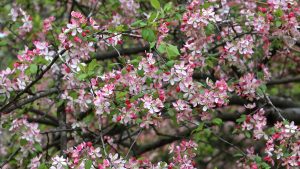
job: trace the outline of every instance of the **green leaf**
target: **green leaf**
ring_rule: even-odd
[[[246,115],[241,115],[241,117],[236,120],[237,123],[241,123],[245,121],[246,119]]]
[[[24,146],[29,142],[27,140],[23,139],[20,140],[20,145],[23,146]]]
[[[239,158],[244,156],[244,155],[240,153],[236,153],[235,155],[234,153],[234,157],[239,157]]]
[[[137,124],[139,124],[143,122],[143,120],[139,118],[137,119],[136,120]]]
[[[175,115],[175,111],[172,109],[168,109],[167,114],[168,112],[168,115],[172,117],[173,116]]]
[[[248,138],[251,138],[251,136],[250,132],[245,132],[245,136]]]
[[[205,30],[206,34],[210,35],[214,33],[214,30],[215,26],[213,24],[209,23],[208,24],[205,28]]]
[[[78,76],[78,80],[82,81],[86,79],[88,75],[89,74],[83,74],[85,73],[81,74]]]
[[[153,82],[153,79],[148,77],[146,79],[146,84],[149,85]]]
[[[255,160],[258,164],[259,163],[262,161],[261,157],[257,156],[255,156]]]
[[[154,21],[158,16],[158,12],[151,12],[150,15],[149,19],[148,17],[148,22],[154,22]]]
[[[131,64],[136,67],[139,65],[140,61],[139,59],[133,59],[132,61],[131,59]]]
[[[212,120],[213,124],[220,126],[221,125],[222,125],[223,122],[222,119],[218,118],[215,118]]]
[[[280,17],[284,15],[284,14],[283,10],[279,9],[278,8],[275,12],[275,16],[278,17]]]
[[[143,29],[142,31],[142,35],[143,39],[144,39],[149,42],[154,42],[156,38],[154,31],[151,29]]]
[[[11,127],[11,125],[8,121],[3,123],[2,124],[2,128],[7,129]]]
[[[160,9],[160,2],[157,0],[150,0],[151,5],[156,9]]]
[[[165,53],[166,49],[166,44],[165,43],[161,43],[158,47],[157,50],[161,53]]]
[[[139,76],[144,77],[144,71],[142,70],[138,70],[137,73]]]
[[[167,62],[166,65],[171,68],[172,67],[174,67],[172,66],[176,63],[175,62],[174,60],[171,60]]]
[[[137,20],[137,21],[131,24],[131,26],[136,27],[140,26],[141,27],[145,26],[148,24],[146,23],[141,20]]]
[[[275,25],[276,27],[280,27],[282,23],[280,20],[276,20],[275,23]]]
[[[93,37],[87,37],[87,39],[88,41],[97,42],[99,41],[97,38]]]
[[[179,55],[180,55],[179,51],[177,47],[178,46],[171,45],[169,44],[166,49],[168,57],[170,58],[168,59],[173,59]]]
[[[38,68],[36,64],[31,64],[30,67],[30,72],[33,74],[37,72]]]
[[[43,163],[37,168],[40,169],[48,169],[48,168],[45,163]]]
[[[261,162],[261,166],[265,169],[270,169],[271,168],[267,163],[263,162],[262,164]]]
[[[0,46],[6,46],[7,44],[7,42],[6,41],[2,41],[1,39],[0,44]]]
[[[125,97],[127,94],[127,92],[117,92],[116,95],[116,99],[120,99],[125,98]]]
[[[261,84],[263,85],[259,86],[259,89],[258,87],[256,91],[258,95],[262,96],[266,93],[267,87],[265,84]]]
[[[156,42],[151,42],[150,45],[150,49],[154,48],[156,44]]]
[[[40,152],[44,151],[43,150],[40,144],[39,143],[35,143],[34,146],[36,150],[36,151]]]
[[[167,3],[164,7],[164,11],[170,11],[172,8],[172,4],[173,6],[172,2]]]
[[[91,160],[87,160],[85,163],[85,169],[90,169],[92,165],[92,161]]]
[[[88,71],[94,71],[95,69],[98,65],[96,59],[94,59],[89,63],[88,67]]]

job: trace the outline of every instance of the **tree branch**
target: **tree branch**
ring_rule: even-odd
[[[59,92],[59,90],[55,88],[51,88],[53,89],[49,89],[49,90],[44,92],[38,93],[35,95],[31,97],[17,101],[10,104],[9,107],[4,108],[0,113],[0,114],[3,113],[10,113],[10,112],[15,110],[16,109],[20,108],[25,105],[30,103],[41,98],[54,94]]]
[[[26,86],[24,90],[23,90],[18,93],[17,94],[14,98],[5,105],[1,107],[0,112],[1,115],[7,107],[11,106],[12,103],[13,105],[16,100],[17,102],[17,99],[25,93],[29,91],[29,89],[41,79],[42,79],[42,78],[47,71],[50,70],[50,69],[57,60],[59,57],[61,55],[66,52],[66,49],[63,49],[63,50],[57,53],[54,57],[50,64],[36,77],[36,79],[31,82]]]
[[[300,82],[300,76],[295,76],[297,77],[291,77],[280,79],[275,79],[268,82],[267,85],[273,85],[284,84],[296,82]]]
[[[136,54],[147,51],[150,49],[150,45],[148,43],[147,45],[139,47],[129,48],[122,49],[118,49],[118,51],[115,50],[103,53],[101,53],[97,55],[95,55],[97,56],[86,61],[85,62],[85,63],[89,63],[90,62],[94,59],[99,60],[103,60],[110,59],[114,58],[119,57],[119,53],[121,55],[127,55]]]
[[[68,149],[67,148],[67,135],[66,128],[67,130],[66,123],[66,119],[65,104],[60,105],[57,109],[57,114],[59,121],[59,129],[61,130],[60,135],[60,154],[63,155],[64,155],[64,150]]]
[[[191,135],[191,132],[196,128],[193,128],[186,130],[177,134],[177,136],[173,137],[162,137],[158,140],[145,145],[143,145],[137,148],[136,153],[135,155],[138,156],[147,152],[158,148],[164,146],[173,142],[176,141],[180,140]]]
[[[10,161],[16,156],[21,149],[22,148],[19,148],[11,154],[0,166],[0,169],[1,169]]]
[[[31,118],[27,118],[27,121],[31,123],[36,123],[49,125],[57,127],[60,125],[56,122],[54,122],[50,120],[42,119]]]

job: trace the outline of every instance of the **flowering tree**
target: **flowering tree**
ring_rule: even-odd
[[[231,168],[259,169],[276,168],[298,168],[300,164],[300,127],[300,83],[300,3],[296,0],[151,0],[38,0],[34,1],[18,0],[2,0],[0,7],[0,47],[1,67],[0,76],[0,168],[63,169],[67,168],[124,169],[138,169],[142,168],[161,169]]]

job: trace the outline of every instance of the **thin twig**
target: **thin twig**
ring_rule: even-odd
[[[143,130],[144,129],[141,129],[138,134],[136,138],[132,144],[131,145],[125,157],[126,158],[127,158],[131,150],[139,137]]]
[[[269,96],[268,97],[265,93],[264,95],[265,99],[267,100],[268,104],[272,106],[282,120],[285,121],[286,119],[282,116],[281,111],[282,110],[280,110],[275,106],[274,105],[270,99]]]
[[[21,149],[22,148],[19,148],[11,154],[0,166],[0,169],[1,169],[10,161],[14,158]]]

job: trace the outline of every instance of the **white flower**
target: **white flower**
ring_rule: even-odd
[[[297,128],[298,127],[294,125],[294,122],[291,122],[290,125],[285,125],[285,130],[283,130],[287,133],[292,133],[292,134],[296,132]]]
[[[63,156],[59,157],[60,156],[55,156],[52,160],[53,162],[51,167],[49,168],[52,169],[64,169],[65,166],[67,166],[67,162],[65,161],[67,161]]]
[[[184,62],[181,62],[180,65],[174,65],[175,71],[175,72],[179,74],[179,75],[186,76],[187,74],[186,69],[187,71],[187,67],[185,67]]]
[[[67,24],[67,29],[63,32],[66,33],[67,33],[71,31],[72,31],[71,35],[72,33],[72,36],[74,36],[78,33],[76,32],[81,33],[82,33],[82,29],[81,28],[76,25],[78,24],[73,23],[75,24]]]

